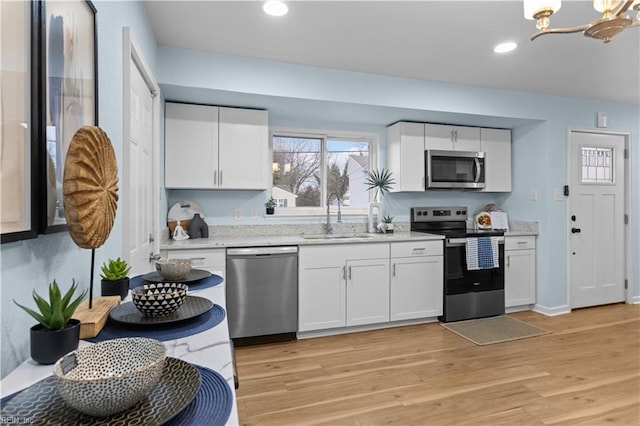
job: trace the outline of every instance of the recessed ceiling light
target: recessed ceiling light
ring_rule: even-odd
[[[494,52],[497,53],[505,53],[509,52],[513,50],[518,46],[515,42],[506,42],[496,45],[494,48]]]
[[[263,6],[263,11],[269,15],[274,16],[285,16],[288,12],[288,7],[284,2],[276,0],[271,0],[265,2]]]

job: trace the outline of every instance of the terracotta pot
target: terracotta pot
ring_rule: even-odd
[[[123,301],[127,297],[129,290],[130,283],[130,279],[127,277],[120,280],[114,280],[116,281],[108,280],[101,280],[101,296],[110,296],[119,295]]]
[[[30,328],[31,358],[38,363],[46,365],[54,364],[57,360],[66,354],[77,349],[80,337],[80,321],[75,319],[70,319],[68,323],[62,328],[57,330],[50,330],[44,327],[40,323]]]

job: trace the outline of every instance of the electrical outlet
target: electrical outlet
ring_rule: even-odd
[[[560,189],[556,188],[554,192],[554,200],[557,201],[562,201],[564,200],[564,196],[563,189]]]
[[[251,208],[250,213],[251,220],[252,219],[257,219],[257,209],[255,208]]]
[[[234,209],[234,216],[235,220],[240,220],[241,218],[241,212],[239,208],[235,208],[237,209]]]
[[[530,190],[530,200],[533,201],[537,201],[538,199],[538,193],[537,189],[534,189]]]

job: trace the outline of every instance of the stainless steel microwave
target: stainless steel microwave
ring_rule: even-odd
[[[481,189],[485,187],[485,152],[425,150],[425,189]]]

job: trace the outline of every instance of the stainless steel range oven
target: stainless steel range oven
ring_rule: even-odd
[[[505,314],[504,289],[504,235],[503,231],[483,230],[466,230],[467,211],[466,207],[417,207],[411,209],[410,231],[444,235],[445,254],[444,259],[445,266],[443,287],[444,295],[443,315],[438,317],[441,322],[449,322]],[[498,254],[490,265],[481,269],[469,268],[467,257],[467,245],[475,240],[485,242],[492,239],[497,242]],[[487,239],[482,237],[493,237]]]

